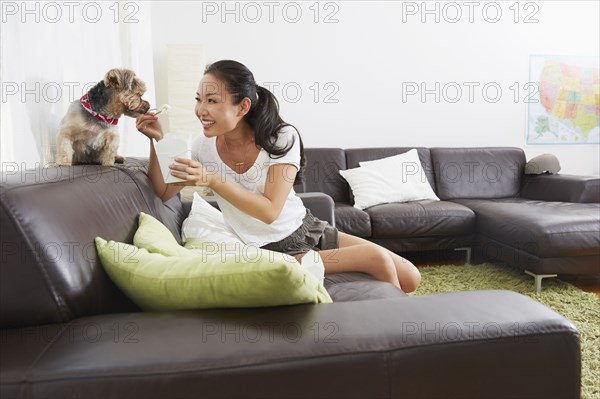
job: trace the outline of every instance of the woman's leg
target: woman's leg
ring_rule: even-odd
[[[421,280],[420,272],[411,262],[387,249],[381,246],[359,237],[339,232],[339,248],[330,250],[318,251],[324,263],[326,273],[330,273],[356,271],[370,274],[380,280],[389,282],[399,287],[406,293],[412,292],[416,290]]]

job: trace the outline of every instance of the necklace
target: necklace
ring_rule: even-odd
[[[246,145],[246,149],[245,151],[242,159],[242,162],[237,162],[234,160],[229,150],[228,146],[227,141],[223,135],[223,138],[225,145],[227,153],[230,159],[234,161],[235,167],[239,167],[245,165],[246,163],[247,162],[243,162],[246,159],[246,157],[249,147],[250,146]]]

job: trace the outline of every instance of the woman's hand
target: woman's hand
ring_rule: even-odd
[[[175,158],[175,161],[179,164],[171,164],[169,167],[173,176],[185,180],[185,182],[171,183],[177,185],[208,187],[212,187],[216,174],[210,171],[199,162],[193,160],[182,158]]]
[[[164,135],[159,121],[157,116],[151,113],[146,113],[139,116],[136,120],[136,128],[142,133],[146,136],[151,139],[155,139],[158,141],[162,139]]]

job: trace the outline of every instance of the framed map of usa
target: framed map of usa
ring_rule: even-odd
[[[528,115],[527,144],[593,144],[600,143],[600,60],[599,56],[587,57],[540,55],[531,55],[529,81],[535,83],[529,87],[536,87],[536,93],[530,93]]]

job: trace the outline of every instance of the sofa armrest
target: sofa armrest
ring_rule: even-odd
[[[79,319],[62,329],[49,326],[46,333],[49,341],[29,339],[32,335],[22,330],[3,331],[3,349],[0,355],[1,393],[3,397],[18,396],[24,386],[31,392],[47,397],[121,397],[133,392],[140,397],[227,397],[272,398],[346,397],[359,398],[494,398],[509,397],[580,398],[580,348],[578,331],[568,320],[536,301],[511,291],[473,291],[392,299],[251,309],[220,309],[172,312],[151,312],[105,315]],[[89,325],[101,332],[86,340]],[[129,333],[116,339],[115,325]]]
[[[327,194],[319,192],[308,192],[306,193],[296,193],[302,200],[305,207],[309,209],[314,216],[323,221],[327,221],[330,224],[335,227],[334,200]]]
[[[554,201],[580,203],[596,203],[600,202],[600,178],[592,176],[560,175],[525,175],[523,181],[520,197],[535,200]]]

